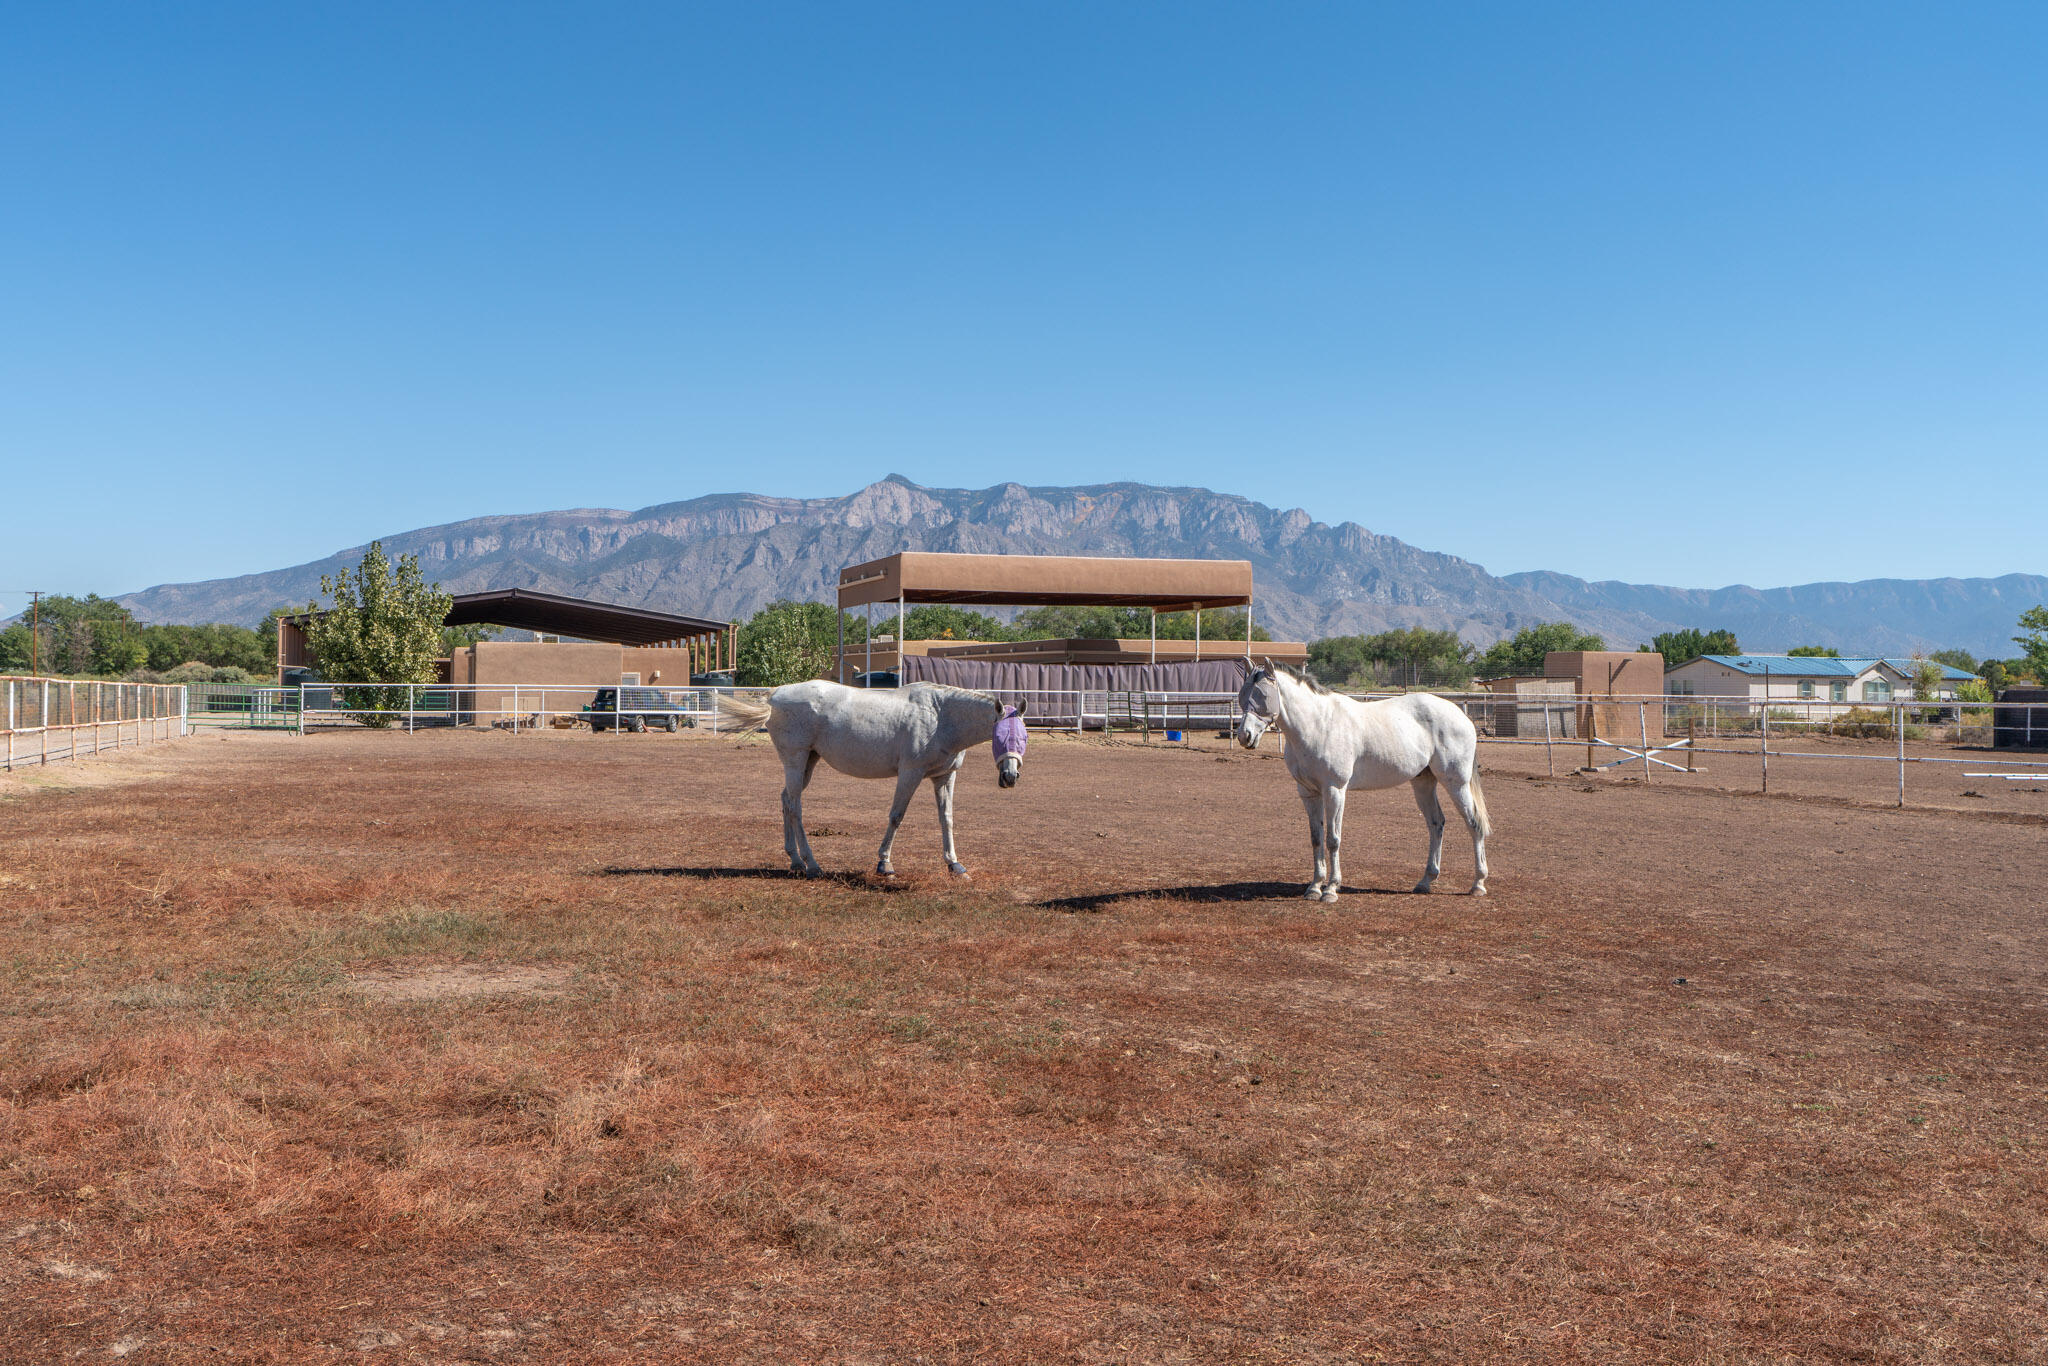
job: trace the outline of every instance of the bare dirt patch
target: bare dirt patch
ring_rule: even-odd
[[[472,964],[385,966],[360,969],[347,973],[347,985],[362,995],[389,1001],[428,1001],[530,993],[560,994],[574,978],[574,969],[562,967]]]
[[[1491,769],[1493,897],[1459,897],[1470,854],[1454,832],[1438,896],[1412,897],[1423,829],[1406,791],[1354,796],[1346,829],[1350,890],[1334,908],[1301,902],[1306,829],[1278,756],[1034,739],[1023,786],[999,793],[984,755],[971,760],[958,800],[969,885],[944,876],[929,798],[905,822],[893,885],[866,879],[889,790],[821,772],[805,809],[836,877],[812,884],[783,876],[777,766],[764,748],[699,736],[333,734],[166,747],[152,781],[0,806],[0,1327],[0,1343],[22,1361],[134,1351],[152,1361],[1049,1360],[2016,1361],[2048,1339],[2048,925],[2043,824],[1946,810],[1883,811],[1829,791],[1796,798]]]

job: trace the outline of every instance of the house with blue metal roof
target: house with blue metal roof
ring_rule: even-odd
[[[1668,694],[1752,701],[1757,704],[1802,703],[1821,714],[1856,706],[1881,705],[1895,701],[1954,700],[1956,686],[1976,676],[1941,664],[1942,684],[1934,698],[1917,697],[1913,681],[1918,662],[1908,659],[1869,657],[1847,658],[1758,654],[1703,656],[1665,670],[1665,687]]]

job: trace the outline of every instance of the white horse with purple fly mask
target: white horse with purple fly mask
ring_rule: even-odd
[[[767,730],[786,770],[782,799],[786,848],[792,872],[811,877],[822,876],[802,823],[802,796],[820,759],[851,777],[897,780],[888,827],[878,852],[877,874],[894,876],[890,849],[918,783],[929,780],[934,790],[946,863],[953,875],[965,878],[969,872],[955,857],[952,792],[967,750],[986,740],[992,743],[999,785],[1007,790],[1018,783],[1026,746],[1023,707],[1009,708],[984,693],[922,681],[900,689],[856,689],[823,679],[779,687],[763,702],[719,694],[719,714],[739,732]]]
[[[1476,872],[1471,894],[1485,895],[1488,869],[1484,843],[1491,829],[1478,777],[1476,729],[1462,710],[1433,695],[1416,693],[1366,703],[1343,696],[1267,660],[1257,671],[1245,664],[1245,680],[1236,701],[1243,718],[1234,733],[1244,748],[1255,748],[1266,728],[1278,729],[1287,739],[1285,759],[1309,818],[1314,877],[1303,895],[1312,900],[1336,902],[1342,882],[1340,855],[1346,793],[1355,789],[1382,789],[1408,781],[1430,831],[1428,862],[1414,892],[1426,893],[1440,872],[1445,818],[1437,792],[1446,793],[1472,833]]]

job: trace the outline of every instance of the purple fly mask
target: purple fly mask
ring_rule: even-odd
[[[1027,746],[1027,732],[1021,713],[1016,709],[1006,707],[994,730],[992,746],[998,769],[999,785],[1004,788],[1016,786],[1021,770],[1021,762]]]

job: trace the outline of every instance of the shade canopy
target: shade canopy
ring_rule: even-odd
[[[842,569],[837,589],[840,608],[883,602],[1001,606],[1106,606],[1147,608],[1157,611],[1180,611],[1249,605],[1252,601],[1252,566],[1249,561],[963,554],[932,552],[905,552]]]
[[[728,623],[517,588],[454,595],[444,626],[491,625],[621,645],[648,646],[721,633],[728,629]],[[302,626],[314,613],[287,619]]]

